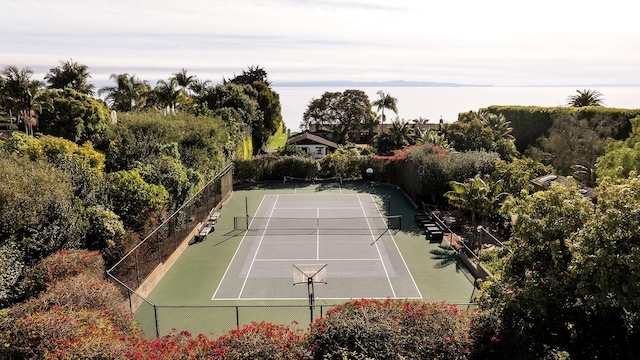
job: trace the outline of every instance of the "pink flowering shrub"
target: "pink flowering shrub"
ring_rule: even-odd
[[[155,359],[159,360],[180,359],[210,359],[223,360],[246,359],[303,359],[304,355],[301,341],[302,335],[300,330],[295,330],[287,326],[262,322],[247,325],[222,335],[216,339],[211,339],[201,334],[195,337],[185,331],[170,334],[156,340],[143,340],[133,345],[123,356],[127,359]]]
[[[467,359],[472,343],[468,333],[470,323],[477,316],[475,312],[459,309],[455,306],[442,303],[396,300],[368,300],[364,299],[347,303],[328,311],[326,316],[315,321],[305,338],[305,342],[312,355],[312,359],[346,358],[399,359],[403,358],[424,359]]]
[[[27,269],[23,283],[25,288],[27,297],[32,297],[45,290],[49,283],[79,274],[86,274],[98,278],[103,278],[105,270],[103,258],[97,251],[77,250],[61,250],[43,259],[40,263]]]

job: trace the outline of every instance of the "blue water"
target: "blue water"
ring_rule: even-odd
[[[378,98],[377,91],[381,90],[397,98],[398,116],[400,120],[410,120],[420,118],[426,118],[435,123],[441,118],[446,122],[452,122],[456,120],[460,112],[475,111],[481,108],[495,105],[565,106],[569,96],[577,95],[576,90],[590,89],[601,92],[605,107],[636,109],[640,108],[640,87],[595,87],[392,87],[386,88],[368,87],[356,88],[364,91],[369,97],[370,101],[374,101]],[[317,87],[273,87],[280,96],[283,117],[286,126],[293,131],[299,131],[303,114],[312,99],[321,97],[325,91],[345,91],[346,87],[323,88]],[[393,119],[396,115],[388,114],[387,119]]]

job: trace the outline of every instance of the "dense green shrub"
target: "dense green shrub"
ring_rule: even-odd
[[[354,147],[345,147],[341,146],[332,153],[325,156],[318,161],[321,167],[321,176],[328,177],[341,177],[347,179],[360,178],[362,174],[361,163],[360,159],[361,157],[359,150]]]
[[[396,300],[370,300],[364,299],[350,302],[327,311],[326,316],[315,321],[306,335],[305,342],[312,353],[312,359],[341,358],[348,353],[375,359],[467,359],[472,343],[468,335],[469,325],[476,316],[474,312],[459,309],[453,305],[418,301]]]
[[[270,163],[270,170],[268,176],[268,180],[280,180],[287,176],[295,177],[305,179],[310,179],[316,177],[318,170],[318,163],[313,158],[292,156],[286,156],[282,157],[275,157]]]
[[[456,152],[446,152],[442,149],[430,144],[406,148],[393,157],[385,158],[385,169],[382,176],[395,173],[396,177],[390,177],[389,181],[402,187],[409,196],[416,200],[431,202],[441,201],[443,194],[450,190],[448,181],[456,181],[461,182],[478,174],[491,174],[494,169],[494,161],[499,158],[498,153],[482,151]]]
[[[109,111],[103,103],[84,94],[79,93],[68,88],[63,90],[57,90],[46,92],[53,107],[43,107],[42,113],[39,117],[39,129],[42,133],[64,138],[75,142],[81,144],[87,141],[96,141],[102,138],[105,134],[111,122]]]
[[[95,146],[106,154],[107,172],[132,169],[139,163],[145,164],[150,163],[152,158],[167,155],[166,150],[169,145],[173,143],[178,145],[177,152],[183,167],[191,169],[207,176],[215,174],[235,157],[235,152],[243,141],[242,135],[231,130],[229,125],[223,119],[206,116],[198,116],[182,113],[166,116],[158,112],[120,114],[118,124],[110,129],[105,140]]]

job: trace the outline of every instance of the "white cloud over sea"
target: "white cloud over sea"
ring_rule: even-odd
[[[640,84],[640,27],[636,26],[635,4],[626,0],[612,0],[608,2],[543,0],[531,2],[489,0],[481,2],[469,0],[452,1],[306,0],[241,0],[229,1],[181,0],[112,0],[0,0],[3,15],[0,21],[0,65],[30,66],[38,75],[68,59],[88,65],[95,81],[106,80],[111,73],[134,73],[154,83],[183,68],[203,79],[220,80],[238,73],[249,65],[260,65],[266,69],[272,82],[332,80],[374,81],[405,80],[504,85]]]

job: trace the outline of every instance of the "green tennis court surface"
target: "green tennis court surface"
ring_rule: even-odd
[[[363,298],[422,298],[387,225],[386,221],[372,194],[268,194],[263,196],[255,216],[250,221],[239,247],[213,296],[213,300],[278,299],[286,300],[307,298],[306,288],[294,287],[292,276],[293,266],[297,264],[327,264],[327,284],[316,287],[316,298],[340,299]]]
[[[222,331],[235,328],[232,321],[223,322],[216,314],[224,310],[227,317],[237,319],[236,310],[216,309],[211,306],[276,306],[308,304],[307,285],[293,285],[293,264],[327,264],[327,284],[315,284],[316,304],[336,304],[350,298],[415,298],[452,303],[469,303],[475,292],[475,280],[458,258],[456,252],[428,241],[412,218],[416,211],[398,189],[383,187],[369,187],[367,183],[348,183],[340,183],[260,185],[248,190],[236,190],[221,210],[215,229],[204,241],[189,246],[148,296],[149,301],[163,307],[158,309],[159,326],[162,334],[174,328],[197,332]],[[263,313],[254,308],[255,316],[240,316],[240,323],[266,320],[290,325],[291,310]],[[135,315],[148,333],[154,326],[153,309],[140,308]],[[388,229],[389,215],[402,215],[402,230]],[[309,321],[304,317],[295,319],[302,324]],[[246,313],[251,309],[241,309]]]

